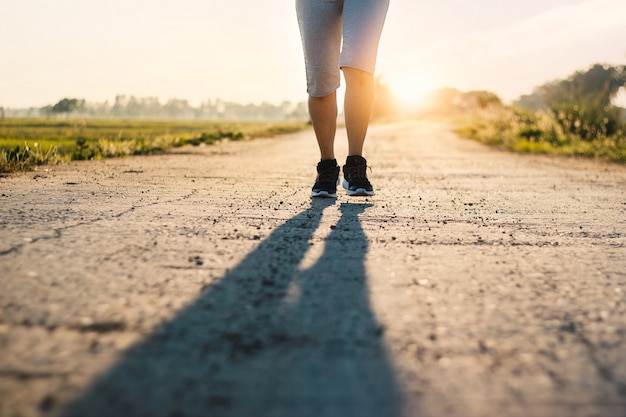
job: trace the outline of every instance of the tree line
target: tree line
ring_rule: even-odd
[[[60,100],[56,103],[39,108],[17,109],[6,109],[0,108],[0,117],[44,117],[48,118],[61,117],[148,119],[197,120],[267,120],[272,121],[295,120],[308,120],[308,114],[306,104],[302,102],[298,103],[287,101],[277,104],[265,102],[258,104],[244,104],[217,99],[204,101],[197,106],[192,106],[187,100],[179,99],[172,99],[162,102],[156,97],[141,97],[122,95],[117,95],[112,103],[108,101],[91,103],[84,99],[67,97]]]

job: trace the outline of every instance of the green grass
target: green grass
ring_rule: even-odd
[[[616,134],[608,136],[599,136],[588,139],[566,132],[554,118],[544,112],[530,113],[519,109],[504,107],[488,108],[483,111],[473,111],[461,122],[457,132],[463,136],[491,145],[517,152],[537,154],[559,155],[592,158],[626,164],[626,133],[623,127]]]
[[[160,153],[174,147],[189,145],[211,144],[223,140],[245,140],[260,137],[290,133],[307,128],[306,123],[296,122],[228,122],[184,121],[74,120],[17,119],[0,119],[0,172],[3,173],[36,169],[37,166],[72,160],[83,160]]]

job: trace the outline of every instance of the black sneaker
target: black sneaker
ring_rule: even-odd
[[[346,190],[348,196],[372,196],[375,194],[372,186],[367,177],[367,161],[362,156],[354,155],[347,157],[346,163],[343,167],[343,173],[344,177],[343,186]]]
[[[311,197],[330,198],[337,198],[336,188],[339,183],[339,173],[340,169],[335,159],[331,160],[323,160],[318,163],[317,168],[317,177],[311,193]]]

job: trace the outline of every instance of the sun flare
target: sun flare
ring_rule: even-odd
[[[427,95],[429,93],[435,89],[428,79],[416,75],[414,76],[389,79],[389,87],[394,96],[406,107],[413,107],[417,106],[423,102]]]

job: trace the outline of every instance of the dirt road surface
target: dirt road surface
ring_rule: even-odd
[[[510,154],[456,137],[444,124],[417,123],[373,126],[365,147],[377,196],[310,201],[309,194],[318,157],[311,131],[274,138],[181,149],[166,155],[68,164],[0,179],[0,417],[231,416],[416,416],[623,417],[626,413],[626,168],[597,162]],[[345,131],[338,132],[338,158],[345,159]]]

